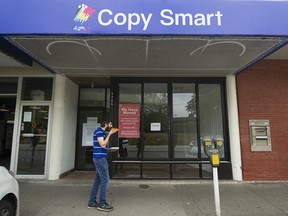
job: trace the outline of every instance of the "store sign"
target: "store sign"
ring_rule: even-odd
[[[150,123],[150,131],[161,131],[161,123]]]
[[[120,104],[119,107],[119,128],[118,137],[121,138],[139,138],[140,136],[140,104]]]
[[[47,1],[31,0],[21,1],[17,0],[1,1],[1,8],[0,19],[6,21],[1,24],[0,34],[76,34],[99,35],[213,35],[251,35],[258,36],[262,35],[271,36],[288,36],[288,29],[285,22],[288,18],[287,7],[288,9],[288,1],[284,0],[250,0],[246,1],[234,0],[80,0],[71,1],[63,0],[51,0]]]

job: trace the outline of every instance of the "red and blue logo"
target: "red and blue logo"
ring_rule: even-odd
[[[76,15],[73,22],[80,23],[80,26],[76,26],[75,25],[74,30],[79,31],[86,31],[90,28],[86,28],[83,24],[84,23],[95,13],[95,9],[84,4],[78,6],[78,11],[77,9]]]

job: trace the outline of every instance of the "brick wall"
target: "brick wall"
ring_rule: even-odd
[[[237,87],[239,112],[240,134],[241,149],[242,153],[243,175],[244,180],[288,180],[288,61],[280,60],[264,60],[259,62],[237,76]],[[249,121],[251,119],[265,119],[270,120],[272,149],[272,152],[251,152],[250,144]]]

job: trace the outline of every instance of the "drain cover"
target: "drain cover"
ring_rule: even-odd
[[[141,187],[139,188],[145,189],[149,188],[149,185],[143,184],[142,184],[138,186]]]

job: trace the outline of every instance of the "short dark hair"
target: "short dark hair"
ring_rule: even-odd
[[[105,127],[105,124],[107,124],[107,125],[111,122],[113,121],[109,120],[105,120],[103,121],[102,121],[100,125],[101,127]]]

